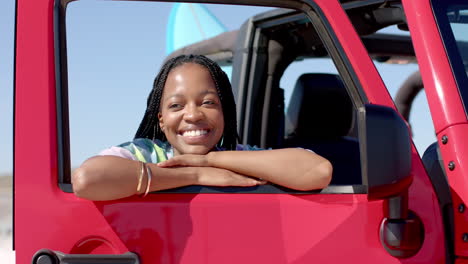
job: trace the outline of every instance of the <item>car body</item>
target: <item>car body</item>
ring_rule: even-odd
[[[293,9],[298,11],[280,9],[250,18],[238,31],[231,50],[210,55],[219,62],[233,65],[232,81],[237,103],[239,133],[243,143],[268,147],[304,147],[310,144],[332,155],[353,148],[355,154],[336,158],[344,164],[335,164],[334,182],[324,190],[305,192],[295,191],[272,185],[246,188],[221,188],[194,186],[153,193],[144,198],[132,197],[115,201],[95,202],[78,198],[72,192],[70,166],[66,32],[65,27],[66,6],[69,0],[17,0],[15,55],[14,194],[14,243],[17,263],[43,263],[46,259],[52,263],[162,263],[376,263],[464,263],[468,254],[468,224],[464,207],[468,199],[468,144],[464,137],[468,131],[465,103],[467,88],[458,55],[448,47],[453,44],[453,36],[445,33],[447,23],[439,13],[447,14],[447,5],[459,6],[464,3],[425,0],[379,1],[295,0],[203,1],[207,3],[253,4]],[[328,103],[337,103],[332,95],[320,113],[303,116],[293,107],[320,104],[320,98],[309,96],[316,101],[293,101],[285,115],[278,79],[292,60],[325,56],[332,59],[339,73],[331,82],[341,82],[350,105],[348,130],[337,136],[347,142],[330,141],[326,138],[340,121],[330,122],[329,112]],[[429,154],[421,159],[411,141],[407,123],[399,114],[372,60],[395,58],[418,62],[438,141]],[[395,24],[410,28],[411,39],[374,34],[378,29]],[[300,123],[322,128],[326,133],[298,140]],[[358,177],[351,179],[348,160],[353,160]],[[401,43],[395,50],[381,42]],[[329,78],[315,74],[309,80]],[[328,84],[319,89],[330,91]],[[37,152],[31,160],[31,151]],[[304,132],[312,130],[306,126]]]

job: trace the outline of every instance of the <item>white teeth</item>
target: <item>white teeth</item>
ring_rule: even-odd
[[[207,134],[209,132],[206,130],[192,130],[188,131],[184,131],[183,133],[183,136],[187,136],[191,137],[203,135]]]

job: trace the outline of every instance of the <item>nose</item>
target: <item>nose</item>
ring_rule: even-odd
[[[185,108],[186,110],[184,114],[184,120],[188,122],[196,122],[202,119],[203,119],[204,115],[197,105],[191,104]]]

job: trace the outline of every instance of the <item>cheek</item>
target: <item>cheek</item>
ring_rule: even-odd
[[[159,124],[161,128],[165,133],[169,130],[174,129],[174,126],[176,126],[177,118],[177,116],[173,114],[175,113],[166,112],[160,115],[162,116],[159,119]]]

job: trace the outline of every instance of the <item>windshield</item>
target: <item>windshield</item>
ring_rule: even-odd
[[[453,71],[455,75],[456,80],[465,108],[465,112],[468,113],[468,33],[468,4],[462,2],[462,1],[455,0],[453,1],[433,1],[434,11],[449,59]]]
[[[465,70],[465,75],[468,68],[468,51],[467,47],[468,41],[468,5],[462,6],[457,5],[455,6],[449,6],[447,13],[448,20],[455,39],[458,50],[459,56],[461,57],[463,65]]]

